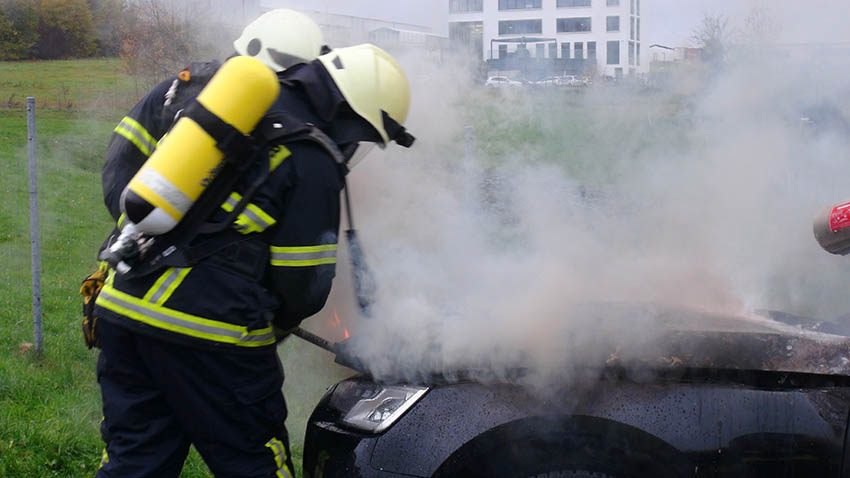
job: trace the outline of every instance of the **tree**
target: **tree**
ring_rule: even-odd
[[[717,67],[722,67],[725,63],[727,55],[727,45],[729,44],[731,33],[728,27],[728,18],[723,15],[717,15],[705,14],[700,24],[693,32],[692,39],[698,48],[702,48],[702,57],[704,61]]]
[[[10,53],[15,47],[17,33],[14,29],[12,22],[4,16],[2,10],[0,10],[0,60],[5,60],[12,59]]]
[[[771,10],[763,5],[758,5],[752,8],[744,20],[744,42],[751,45],[763,45],[772,43],[777,41],[781,33],[782,28]]]
[[[39,11],[39,24],[38,28],[39,40],[37,47],[37,57],[45,59],[51,59],[69,57],[84,57],[91,56],[96,49],[92,16],[85,0],[41,0]]]
[[[112,57],[120,55],[123,44],[123,34],[129,21],[130,7],[126,0],[86,0],[92,15],[96,46],[98,55]]]
[[[38,14],[31,1],[23,0],[0,0],[0,41],[0,60],[16,60],[33,58],[34,48],[38,41]]]
[[[187,65],[190,61],[202,59],[209,60],[210,47],[200,40],[204,35],[198,19],[198,6],[195,1],[137,0],[131,3],[129,18],[123,32],[123,44],[120,56],[127,61],[127,71],[137,80],[137,87],[146,88],[165,78],[174,74]]]

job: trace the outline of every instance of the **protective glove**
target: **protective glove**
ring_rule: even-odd
[[[100,343],[96,335],[95,330],[98,318],[93,313],[96,300],[103,286],[107,276],[108,269],[106,263],[102,262],[96,271],[83,280],[80,289],[80,293],[83,297],[83,303],[82,310],[83,314],[82,325],[83,339],[88,349],[95,347],[99,347]]]

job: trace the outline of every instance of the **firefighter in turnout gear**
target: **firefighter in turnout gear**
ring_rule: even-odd
[[[360,143],[412,145],[413,139],[402,126],[409,109],[409,87],[403,71],[391,56],[370,44],[328,51],[311,62],[304,51],[278,46],[264,34],[288,28],[264,29],[268,18],[260,18],[233,44],[241,55],[254,56],[278,73],[280,94],[250,136],[250,149],[227,151],[228,155],[243,154],[238,175],[220,173],[225,183],[211,183],[231,187],[190,241],[157,256],[168,259],[147,270],[144,256],[129,274],[111,270],[95,302],[96,339],[101,350],[96,371],[103,398],[102,434],[106,445],[98,477],[178,477],[190,445],[194,445],[216,477],[294,477],[285,422],[287,411],[282,393],[283,369],[276,353],[276,332],[291,329],[324,306],[334,277],[340,218],[340,191],[344,188],[348,162]],[[196,94],[217,68],[194,66],[154,88],[119,124],[109,146],[102,179],[106,206],[121,227],[121,194],[184,108],[190,110]],[[296,26],[312,31],[313,23],[299,20]],[[320,42],[312,41],[311,51],[318,55]],[[289,41],[310,37],[296,34]],[[224,223],[224,228],[207,227]]]

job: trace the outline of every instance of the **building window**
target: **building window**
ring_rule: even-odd
[[[535,58],[539,59],[544,58],[545,52],[545,44],[541,43],[537,43],[536,45],[535,52]]]
[[[637,57],[636,63],[639,67],[641,63],[640,62],[641,55],[640,54],[640,43],[637,43],[636,46],[636,59]]]
[[[635,0],[630,0],[630,12],[633,16],[635,13]]]
[[[575,18],[559,18],[556,22],[556,31],[559,33],[586,32],[591,32],[591,17],[577,17]]]
[[[549,43],[549,50],[548,55],[549,53],[549,58],[554,59],[558,58],[557,57],[557,43],[553,42],[554,43]]]
[[[587,42],[587,56],[589,60],[595,60],[596,58],[596,42]]]
[[[592,0],[557,0],[556,4],[558,8],[569,7],[592,7]]]
[[[503,59],[508,57],[507,45],[505,44],[499,44],[498,47],[498,57],[499,59]]]
[[[542,0],[499,0],[498,6],[499,10],[523,9],[542,8]]]
[[[631,16],[633,17],[630,17],[630,39],[633,40],[635,39],[635,17]]]
[[[479,12],[483,11],[483,0],[450,0],[450,12],[454,13],[461,12]]]
[[[635,63],[635,46],[634,42],[630,41],[628,44],[628,59],[629,65],[634,65]]]
[[[542,20],[538,19],[539,20],[521,20],[499,21],[499,35],[526,34],[538,34],[542,33]]]
[[[637,29],[636,38],[639,42],[640,40],[640,18],[637,18],[636,21],[636,31]]]
[[[617,67],[619,68],[615,68],[615,76],[617,79],[621,79],[623,76],[623,68],[621,67]]]
[[[636,0],[637,6],[637,14],[639,17],[640,13],[640,0]]]
[[[606,5],[610,7],[613,6],[619,6],[620,4],[620,0],[606,0]]]
[[[584,46],[583,42],[576,42],[574,45],[574,56],[576,59],[583,60],[584,58]]]
[[[620,27],[620,16],[607,16],[606,19],[607,32],[614,32],[619,31]]]
[[[607,65],[618,65],[620,62],[619,55],[620,57],[620,45],[619,41],[607,41]]]
[[[568,42],[564,42],[562,43],[561,44],[561,58],[564,59],[570,59],[570,43]]]
[[[454,46],[460,48],[468,49],[473,51],[480,55],[483,50],[483,22],[449,22],[449,39]]]

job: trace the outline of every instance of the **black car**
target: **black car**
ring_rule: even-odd
[[[586,364],[569,366],[589,373],[564,375],[563,383],[552,382],[545,392],[525,386],[523,378],[533,371],[518,367],[512,377],[488,378],[461,370],[418,378],[412,383],[377,382],[362,374],[333,385],[317,406],[308,423],[304,454],[304,476],[315,478],[352,477],[519,477],[523,478],[694,477],[850,477],[847,449],[848,413],[850,409],[850,339],[831,325],[772,312],[772,318],[794,323],[681,312],[674,309],[657,314],[665,323],[639,323],[635,326],[657,326],[662,331],[652,346],[631,347],[627,342],[600,342]]]

